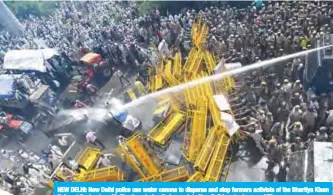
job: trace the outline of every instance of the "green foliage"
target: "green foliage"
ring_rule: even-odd
[[[180,12],[183,8],[189,8],[198,10],[208,6],[217,6],[224,3],[223,1],[137,1],[138,9],[141,15],[143,15],[154,9],[158,8],[161,14],[165,15],[168,13],[172,14],[176,14]],[[19,18],[26,18],[30,15],[34,15],[38,17],[47,15],[52,14],[55,10],[57,6],[57,1],[45,1],[27,0],[24,1],[4,1],[5,3],[13,12]],[[251,3],[248,2],[242,3],[238,2],[232,3],[231,1],[230,5],[233,6],[244,7]]]
[[[140,1],[142,2],[137,2],[139,12],[143,15],[147,13],[152,10],[158,8],[162,15],[164,15],[168,13],[168,12],[171,13],[176,12],[183,8],[185,4],[190,4],[189,2],[179,1]]]
[[[137,2],[139,13],[142,15],[144,15],[153,9],[156,9],[154,8],[158,7],[158,2],[146,1],[140,1],[138,2]]]
[[[29,0],[31,1],[5,1],[5,3],[14,14],[19,18],[26,18],[30,15],[38,16],[38,17],[47,15],[53,13],[56,7],[56,2],[48,1],[33,1]]]
[[[197,10],[202,9],[208,6],[216,6],[220,5],[224,3],[223,1],[141,1],[137,3],[140,14],[145,14],[150,11],[156,8],[158,8],[160,12],[162,15],[166,15],[167,13],[171,14],[175,14],[179,13],[182,9],[186,8],[195,9]]]

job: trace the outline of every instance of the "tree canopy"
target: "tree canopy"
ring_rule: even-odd
[[[138,9],[141,14],[145,14],[150,11],[154,9],[158,8],[162,15],[166,15],[167,13],[171,14],[175,14],[179,13],[182,9],[186,8],[197,9],[197,10],[202,9],[209,6],[219,5],[227,2],[223,1],[137,1]],[[26,1],[5,1],[5,3],[12,11],[17,17],[23,19],[29,17],[29,15],[40,16],[44,16],[50,14],[52,14],[55,10],[57,6],[57,1],[40,1],[28,0]],[[241,7],[248,6],[249,2],[228,2],[232,6]]]
[[[29,0],[31,1],[5,1],[5,3],[12,12],[19,18],[23,19],[29,17],[29,15],[40,16],[44,16],[50,14],[55,10],[57,3],[58,2],[48,1],[33,1]]]

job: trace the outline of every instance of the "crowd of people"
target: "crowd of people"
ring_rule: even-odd
[[[137,45],[146,46],[150,44],[150,38],[154,37],[159,26],[159,13],[155,11],[144,17],[139,17],[135,2],[66,2],[59,2],[59,7],[53,15],[39,18],[32,16],[27,20],[21,21],[25,30],[23,37],[13,37],[8,32],[4,31],[0,33],[0,50],[2,59],[6,52],[13,49],[36,49],[42,47],[57,48],[60,52],[74,61],[78,61],[82,55],[88,51],[93,51],[100,54],[104,57],[111,61],[110,63],[118,65],[127,65],[135,68],[134,64],[143,62],[144,52]],[[41,39],[44,44],[39,45]]]
[[[261,69],[242,75],[242,81],[245,86],[240,89],[237,97],[230,100],[233,105],[233,111],[242,129],[248,133],[255,140],[257,148],[269,158],[267,172],[271,172],[275,165],[287,163],[292,154],[305,149],[313,150],[313,141],[333,142],[332,114],[333,96],[332,92],[315,95],[313,88],[305,89],[302,84],[304,80],[303,75],[305,67],[305,58],[297,58],[292,61],[282,62],[284,64],[269,68]],[[240,62],[244,65],[281,56],[315,47],[316,41],[333,32],[330,26],[332,19],[332,5],[327,3],[293,2],[280,2],[272,4],[250,7],[243,9],[211,7],[199,12],[206,21],[210,27],[210,40],[207,46],[215,55],[222,57],[228,62]],[[222,17],[214,17],[219,14]],[[281,181],[285,181],[285,177]]]
[[[45,47],[56,48],[62,53],[62,57],[69,58],[73,61],[78,61],[82,55],[90,51],[100,54],[106,61],[114,66],[139,71],[142,66],[154,65],[148,58],[153,47],[159,50],[164,46],[163,54],[170,58],[176,50],[186,54],[191,48],[191,28],[196,19],[200,18],[206,22],[209,28],[209,32],[206,47],[216,56],[223,59],[227,62],[240,62],[244,65],[308,49],[314,47],[317,40],[332,32],[332,5],[326,2],[293,2],[289,1],[250,5],[242,9],[233,8],[227,5],[222,7],[208,7],[203,10],[185,9],[178,14],[161,16],[157,8],[142,17],[139,13],[135,1],[123,2],[110,1],[80,2],[65,1],[59,3],[59,7],[53,15],[39,18],[32,16],[27,20],[21,21],[25,30],[24,37],[13,37],[6,31],[0,31],[0,58],[2,62],[5,52],[14,49],[36,49],[40,47],[35,40],[41,40],[45,41]],[[304,58],[298,58],[277,68],[259,69],[245,75],[241,81],[247,84],[239,90],[236,97],[230,100],[236,118],[242,129],[250,134],[256,134],[261,135],[264,147],[261,154],[267,155],[269,160],[268,172],[274,166],[286,160],[290,153],[309,148],[313,140],[333,142],[333,92],[316,95],[311,88],[307,90],[302,86],[304,66]]]

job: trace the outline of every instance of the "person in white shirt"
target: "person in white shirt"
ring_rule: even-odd
[[[102,154],[100,158],[97,163],[97,167],[105,167],[112,166],[112,163],[110,159],[112,157],[116,155],[109,153],[111,154]]]
[[[86,131],[86,137],[87,143],[90,143],[96,146],[97,146],[98,143],[102,148],[102,150],[106,148],[105,147],[103,143],[98,139],[95,132],[91,131]]]
[[[82,171],[79,169],[82,169],[86,171],[88,170],[83,166],[81,165],[72,158],[70,157],[68,157],[69,168],[72,170],[77,172],[79,173]]]
[[[50,144],[49,146],[49,150],[50,150],[52,154],[58,156],[60,158],[62,158],[64,156],[61,150],[58,146]]]
[[[62,175],[63,176],[65,177],[65,181],[71,181],[75,176],[76,175],[75,172],[74,172],[65,166],[62,166],[60,170]]]

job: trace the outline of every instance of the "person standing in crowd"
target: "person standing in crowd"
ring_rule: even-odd
[[[122,71],[118,69],[118,70],[113,67],[113,71],[114,73],[113,75],[119,78],[120,84],[121,82],[122,87],[126,87],[126,86],[131,84],[129,80],[125,77],[123,72]],[[126,81],[126,84],[124,84],[124,81]]]
[[[105,167],[112,166],[112,163],[110,159],[111,158],[116,156],[113,154],[102,154],[100,158],[97,163],[97,167]]]
[[[96,146],[99,145],[102,147],[102,150],[106,148],[102,142],[98,139],[95,132],[91,131],[86,131],[85,134],[87,142],[88,143],[90,143]]]
[[[76,160],[70,157],[68,157],[68,160],[67,158],[69,165],[70,168],[72,168],[70,169],[79,173],[81,173],[81,170],[79,169],[82,169],[86,171],[88,170],[83,166],[79,164]]]
[[[65,181],[72,181],[76,175],[76,173],[67,167],[66,166],[62,166],[60,169],[60,171],[63,177],[65,177]]]

